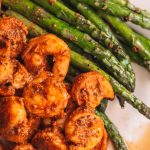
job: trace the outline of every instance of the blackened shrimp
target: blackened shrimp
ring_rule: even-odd
[[[40,117],[42,117],[47,118],[61,115],[66,107],[67,105],[68,100],[70,97],[66,89],[65,84],[60,81],[57,81],[54,75],[49,72],[42,72],[39,76],[32,81],[28,86],[24,88],[23,96],[24,98],[25,105],[28,111],[32,114],[34,114]]]
[[[26,26],[21,22],[15,18],[11,17],[5,17],[1,19],[0,20],[0,37],[1,35],[4,39],[8,39],[10,41],[11,54],[10,56],[13,57],[17,57],[20,52],[21,52],[23,48],[26,43],[27,30]]]
[[[33,73],[34,75],[44,70],[47,70],[47,63],[46,59],[48,55],[52,55],[54,56],[53,60],[54,64],[53,63],[52,73],[59,78],[57,79],[59,80],[63,80],[65,77],[67,73],[70,61],[70,50],[66,43],[62,40],[56,36],[52,34],[47,34],[49,35],[45,35],[35,38],[31,39],[28,44],[26,49],[25,50],[22,55],[22,57],[25,63],[25,66],[28,68],[29,72]]]
[[[114,98],[114,94],[113,89],[111,85],[106,79],[105,77],[104,77],[99,73],[95,71],[91,71],[93,72],[84,73],[78,76],[77,77],[74,82],[72,88],[71,95],[73,99],[77,102],[79,106],[82,105],[87,105],[93,108],[94,108],[100,104],[100,102],[103,98],[107,98],[112,99]]]
[[[38,150],[67,150],[67,146],[64,135],[63,134],[59,128],[55,128],[51,129],[52,128],[48,128],[44,130],[39,132],[33,137],[32,142],[33,146]]]
[[[96,146],[102,138],[103,137],[104,127],[103,121],[97,116],[95,114],[93,110],[93,109],[88,108],[84,107],[79,107],[70,115],[66,123],[65,128],[65,133],[67,138],[72,144],[71,146],[70,144],[70,149],[77,147],[84,150],[90,150]]]

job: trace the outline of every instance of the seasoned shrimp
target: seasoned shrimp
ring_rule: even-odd
[[[38,150],[67,150],[67,145],[65,139],[65,138],[62,133],[61,130],[60,130],[57,128],[52,128],[54,129],[48,128],[44,130],[39,132],[33,137],[32,142],[33,146]]]
[[[21,144],[16,146],[12,149],[15,150],[35,150],[31,144]]]
[[[49,72],[42,72],[39,76],[32,81],[28,86],[24,88],[23,96],[24,98],[25,105],[29,112],[38,116],[46,118],[57,116],[62,114],[67,105],[68,100],[70,97],[66,89],[64,84],[61,82],[56,80],[55,76],[54,76]]]
[[[8,77],[10,78],[4,81],[6,82],[3,82],[0,86],[0,95],[5,96],[13,96],[15,94],[15,90],[21,89],[24,88],[25,85],[32,80],[32,76],[30,74],[22,64],[20,64],[20,62],[16,60],[11,60],[11,61],[9,60],[12,71],[12,73],[11,71]],[[3,71],[1,72],[5,72],[7,71]]]
[[[68,140],[75,145],[77,146],[73,147],[75,146],[71,146],[72,148],[79,147],[84,150],[90,150],[96,146],[102,138],[103,137],[104,127],[103,121],[97,116],[94,113],[93,109],[88,108],[84,107],[79,107],[70,115],[67,122],[66,121],[65,129],[65,133]]]
[[[26,42],[27,30],[26,26],[21,22],[15,18],[11,17],[5,17],[1,19],[0,20],[0,36],[1,36],[6,39],[9,39],[11,44],[11,55],[9,56],[13,57],[17,57],[20,53],[22,50]]]
[[[39,73],[44,70],[47,70],[47,65],[46,58],[48,55],[52,55],[55,57],[53,58],[54,64],[52,69],[52,73],[59,78],[57,79],[59,80],[63,80],[65,77],[67,73],[70,61],[70,50],[66,43],[62,40],[56,36],[52,34],[47,34],[49,35],[45,35],[35,38],[31,39],[25,50],[22,55],[22,57],[25,63],[25,65],[31,73],[35,74]]]
[[[3,131],[8,130],[18,125],[19,124],[23,123],[22,122],[26,121],[26,117],[27,117],[26,111],[23,103],[23,99],[22,98],[11,96],[13,97],[9,97],[1,98],[0,103],[0,131]]]
[[[84,73],[78,76],[75,80],[72,87],[71,94],[72,98],[76,101],[77,101],[78,105],[88,105],[93,108],[94,108],[100,104],[100,100],[102,100],[104,98],[108,98],[113,99],[114,97],[114,93],[111,84],[99,73],[95,71],[91,71],[93,72]]]

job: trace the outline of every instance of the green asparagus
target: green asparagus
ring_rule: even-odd
[[[130,28],[123,22],[120,19],[113,16],[111,16],[102,12],[103,11],[99,11],[100,16],[104,18],[114,29],[116,32],[118,34],[124,38],[124,39],[136,54],[137,52],[141,57],[142,59],[143,57],[143,61],[146,66],[149,66],[150,64],[150,41],[143,36],[140,35],[135,32]]]
[[[136,13],[132,11],[126,7],[120,6],[119,4],[113,3],[108,0],[109,1],[101,0],[76,0],[74,1],[81,2],[88,4],[97,9],[100,9],[106,11],[104,12],[115,16],[120,17],[126,21],[130,21],[138,25],[139,25],[144,28],[150,29],[150,18],[144,17],[143,15],[139,14]]]
[[[38,0],[32,0],[34,1],[38,4],[45,8],[47,10],[54,14],[59,18],[75,26],[80,30],[89,34],[95,39],[105,46],[110,49],[112,49],[112,51],[118,59],[119,61],[126,70],[126,73],[128,73],[130,78],[132,78],[133,83],[131,84],[135,85],[135,75],[131,66],[131,63],[129,58],[124,51],[123,48],[119,42],[115,37],[108,26],[104,23],[104,21],[100,19],[98,15],[94,14],[95,13],[89,10],[89,11],[87,10],[91,8],[88,8],[82,4],[77,3],[73,1],[74,2],[70,1],[82,11],[84,16],[83,16],[73,11],[60,2],[58,1],[52,4],[47,0],[42,0],[44,1]],[[90,16],[92,17],[88,18],[89,20],[83,17],[85,16]],[[98,26],[97,28],[93,23],[95,23],[95,21]],[[90,19],[93,18],[93,20]]]
[[[130,77],[133,78],[133,79],[135,83],[135,75],[132,69],[130,59],[126,53],[125,53],[124,49],[112,32],[107,24],[101,19],[100,18],[94,11],[94,10],[87,5],[82,3],[79,3],[74,0],[70,0],[70,1],[80,12],[81,13],[88,19],[98,27],[102,33],[102,37],[104,36],[105,47],[106,45],[107,47],[112,49],[112,51],[118,59],[119,61],[129,74]]]
[[[71,41],[81,47],[86,52],[96,57],[96,59],[100,61],[118,80],[119,81],[129,89],[133,92],[134,86],[131,78],[128,78],[124,69],[118,61],[112,54],[109,50],[105,49],[95,41],[87,34],[81,32],[75,28],[72,27],[68,24],[48,13],[43,9],[34,3],[29,0],[24,0],[20,1],[16,0],[10,1],[12,0],[3,0],[3,4],[17,11],[31,20],[50,31],[52,31],[61,36]]]
[[[123,139],[115,125],[112,123],[105,113],[99,112],[101,111],[96,110],[96,114],[102,118],[104,122],[105,126],[109,136],[113,142],[115,147],[116,147],[117,150],[128,150],[128,149]]]
[[[137,7],[131,3],[127,0],[110,0],[111,2],[116,3],[122,6],[124,6],[135,12],[144,16],[145,17],[150,18],[150,12],[146,11],[148,10],[143,10]]]
[[[148,118],[150,119],[150,108],[143,103],[142,101],[137,98],[123,86],[117,81],[112,77],[102,70],[100,69],[98,65],[89,60],[85,57],[76,52],[71,50],[71,64],[76,67],[82,70],[83,71],[97,71],[99,72],[107,78],[111,83],[116,94],[122,97],[129,103],[134,107],[142,114]],[[34,29],[36,29],[35,27]]]

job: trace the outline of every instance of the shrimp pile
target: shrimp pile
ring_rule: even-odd
[[[94,72],[83,73],[76,77],[75,82],[71,85],[64,82],[65,78],[67,74],[70,62],[70,50],[67,44],[63,40],[52,34],[45,35],[31,39],[27,43],[27,29],[25,25],[15,18],[9,17],[3,17],[0,21],[0,102],[0,135],[6,142],[11,142],[12,146],[9,147],[9,150],[83,150],[107,150],[107,133],[104,126],[103,120],[95,114],[95,109],[101,102],[104,98],[113,99],[114,97],[114,93],[111,85],[100,73],[93,71]],[[0,150],[5,150],[3,146],[0,145]]]

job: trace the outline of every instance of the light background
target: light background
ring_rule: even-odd
[[[109,102],[108,108],[107,110],[107,114],[110,118],[115,124],[126,141],[127,145],[128,143],[129,150],[150,150],[150,121],[144,117],[139,113],[133,107],[126,103],[125,109],[121,109],[118,100],[115,100],[115,102]],[[133,67],[136,74],[136,88],[134,94],[143,101],[149,106],[150,106],[150,73],[143,68],[133,63]],[[150,0],[130,0],[132,3],[139,7],[143,9],[146,9],[150,11]],[[150,38],[150,31],[141,29],[141,28],[134,25],[130,24],[133,28]],[[110,142],[108,150],[115,150],[112,146]]]

